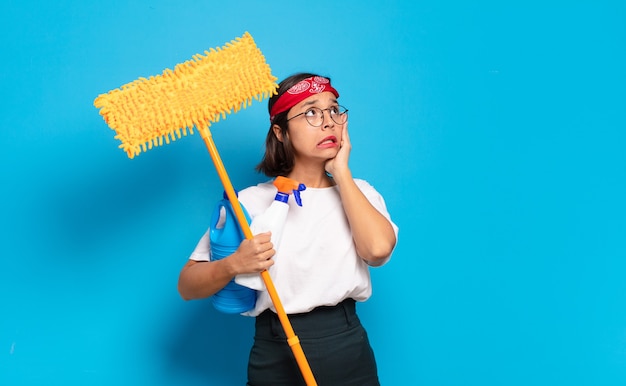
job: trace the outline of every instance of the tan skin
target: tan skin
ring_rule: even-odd
[[[336,125],[326,110],[323,123],[320,127],[312,127],[302,115],[291,120],[287,134],[294,148],[295,156],[294,168],[288,177],[303,183],[308,187],[315,188],[338,187],[344,210],[353,233],[353,237],[358,255],[371,266],[380,266],[388,259],[396,243],[395,233],[390,223],[377,209],[373,207],[355,183],[348,165],[351,146],[346,124]],[[248,240],[244,240],[233,254],[221,260],[208,262],[197,262],[189,260],[181,270],[178,286],[179,292],[184,299],[189,300],[209,297],[221,289],[238,274],[249,273],[259,273],[273,265],[274,251],[269,232],[259,234]],[[324,109],[338,105],[334,94],[327,92],[308,97],[290,109],[287,117],[293,117],[312,107]],[[273,131],[279,141],[283,140],[279,126],[274,126]],[[327,172],[331,174],[332,178],[328,177]]]

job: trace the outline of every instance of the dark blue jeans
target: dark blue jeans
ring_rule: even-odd
[[[375,358],[366,333],[356,313],[355,300],[349,299],[333,307],[319,307],[308,313],[289,315],[289,320],[300,342],[314,377],[319,386],[379,386]],[[287,343],[285,333],[276,314],[268,310],[257,317],[255,339],[250,354],[248,369],[248,386],[291,386],[306,385],[291,349]]]

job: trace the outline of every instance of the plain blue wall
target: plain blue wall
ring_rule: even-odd
[[[392,262],[373,271],[374,296],[359,307],[377,355],[383,385],[622,385],[626,383],[626,118],[626,8],[623,2],[427,2],[415,1],[359,2],[152,1],[148,2],[8,1],[0,14],[0,108],[1,215],[0,316],[0,385],[243,385],[253,325],[251,319],[215,312],[208,301],[183,302],[176,292],[177,273],[206,227],[222,188],[202,141],[196,134],[128,160],[92,103],[96,96],[142,76],[155,75],[211,47],[218,47],[249,30],[279,79],[303,69],[331,76],[350,112],[353,172],[380,189],[402,234]],[[240,188],[264,179],[253,172],[268,125],[264,101],[213,126],[215,140],[234,184]]]

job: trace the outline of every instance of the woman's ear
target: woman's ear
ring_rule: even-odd
[[[275,124],[272,127],[273,132],[278,141],[282,143],[283,142],[283,138],[282,131],[281,127]]]

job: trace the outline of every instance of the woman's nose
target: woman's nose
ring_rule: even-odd
[[[334,128],[335,123],[331,117],[331,113],[330,110],[322,110],[322,114],[323,120],[322,129],[330,128]]]

